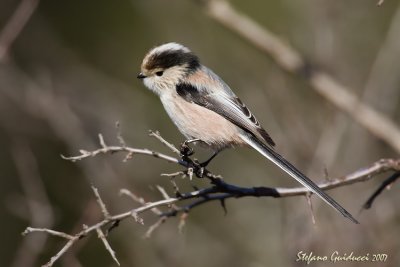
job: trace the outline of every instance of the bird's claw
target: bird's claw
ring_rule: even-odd
[[[190,147],[189,148],[189,144],[195,142],[200,141],[200,139],[188,139],[190,140],[186,140],[181,144],[180,149],[180,151],[181,155],[185,157],[189,157],[193,155],[194,154],[194,150]]]

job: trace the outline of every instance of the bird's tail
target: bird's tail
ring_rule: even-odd
[[[273,150],[273,148],[263,144],[252,136],[248,135],[242,135],[241,138],[248,144],[274,163],[308,189],[317,195],[333,208],[339,212],[345,217],[357,224],[359,223],[354,217],[339,204],[331,197],[323,191],[311,180],[285,159],[279,154]]]

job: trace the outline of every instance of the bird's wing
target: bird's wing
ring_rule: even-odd
[[[177,93],[187,101],[200,105],[217,113],[237,126],[256,137],[262,142],[269,145],[274,146],[274,142],[267,132],[261,127],[258,121],[255,117],[242,101],[231,92],[233,91],[227,92],[224,90],[212,91],[197,85],[186,83],[181,83],[176,86]]]

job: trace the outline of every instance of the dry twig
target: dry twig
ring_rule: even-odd
[[[136,209],[123,213],[105,218],[101,221],[93,225],[89,226],[84,226],[82,230],[78,233],[74,235],[70,235],[66,233],[61,232],[48,229],[42,228],[27,227],[23,234],[25,235],[30,234],[36,232],[45,232],[49,234],[54,236],[61,237],[68,240],[68,241],[56,255],[51,258],[49,262],[42,266],[46,267],[50,267],[63,255],[68,251],[70,247],[76,243],[77,241],[86,236],[90,233],[94,231],[98,232],[98,237],[102,240],[106,248],[110,253],[115,261],[118,263],[118,261],[115,256],[115,253],[112,249],[105,237],[101,229],[105,226],[109,224],[114,222],[123,220],[131,217],[135,218],[135,216],[152,208],[170,204],[178,201],[178,199],[172,198],[170,199],[164,200],[148,203]]]
[[[171,149],[172,152],[178,155],[180,155],[180,151],[172,144],[168,142],[162,137],[158,131],[154,131],[156,132],[150,130],[149,132],[149,136],[156,138],[159,141],[170,149]]]
[[[158,158],[174,163],[178,163],[179,161],[178,159],[164,154],[149,150],[150,149],[142,149],[132,148],[124,146],[107,146],[104,142],[104,140],[101,134],[99,134],[99,138],[100,142],[102,148],[93,151],[81,150],[80,151],[81,155],[71,157],[67,157],[62,155],[61,156],[63,159],[72,161],[73,162],[81,160],[90,157],[94,157],[98,155],[99,154],[103,154],[119,152],[127,152],[131,155],[136,154],[140,154],[152,156]]]
[[[115,251],[112,249],[103,232],[101,229],[102,228],[96,228],[96,231],[98,235],[98,238],[101,239],[107,251],[109,251],[110,254],[115,262],[119,265],[121,265],[116,257]]]

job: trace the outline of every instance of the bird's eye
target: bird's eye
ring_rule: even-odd
[[[163,71],[159,71],[155,73],[157,76],[162,76],[163,75]]]

